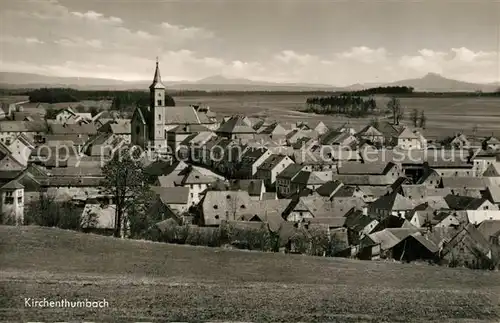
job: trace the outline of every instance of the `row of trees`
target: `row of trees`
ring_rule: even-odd
[[[418,127],[425,128],[426,123],[427,119],[423,110],[421,110],[413,109],[410,115],[410,119],[414,127]]]
[[[307,98],[306,103],[307,107],[306,112],[310,112],[320,114],[338,114],[347,115],[353,117],[360,117],[373,114],[377,107],[376,101],[372,98],[364,99],[358,96],[344,95],[339,96],[315,97]]]
[[[413,87],[401,86],[388,86],[386,87],[378,87],[360,90],[358,91],[353,91],[349,93],[352,95],[364,96],[379,95],[392,95],[411,94],[415,91]]]

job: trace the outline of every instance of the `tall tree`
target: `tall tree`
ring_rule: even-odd
[[[142,152],[138,149],[130,148],[126,147],[115,152],[111,158],[103,168],[103,173],[105,177],[103,185],[107,193],[112,196],[116,207],[115,214],[115,236],[120,237],[123,224],[128,210],[141,204],[148,198],[150,190],[146,180],[141,156]]]
[[[401,110],[402,110],[400,101],[398,98],[394,97],[393,96],[387,104],[387,108],[391,111],[393,118],[393,123],[395,124],[399,124],[399,120],[401,116]]]
[[[410,119],[414,127],[416,127],[418,126],[419,118],[419,111],[416,109],[411,110]]]
[[[425,129],[426,121],[427,121],[427,117],[426,117],[424,112],[423,109],[420,113],[419,120],[419,124],[421,128]]]

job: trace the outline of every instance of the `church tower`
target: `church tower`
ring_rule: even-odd
[[[157,58],[155,72],[153,81],[150,87],[150,99],[151,119],[150,123],[153,127],[152,132],[152,138],[156,146],[161,145],[161,141],[165,141],[166,139],[164,135],[165,121],[165,87],[162,82],[160,72],[158,59]]]

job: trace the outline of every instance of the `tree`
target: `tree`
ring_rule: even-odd
[[[417,109],[413,109],[410,116],[410,119],[413,124],[414,127],[416,127],[418,126],[419,118],[419,113]]]
[[[420,112],[419,123],[420,127],[424,129],[425,129],[426,122],[427,120],[427,116],[426,118],[425,114],[423,110]]]
[[[396,124],[399,125],[400,121],[404,119],[404,108],[400,106],[398,110],[397,109],[396,120]]]
[[[371,126],[377,129],[379,128],[379,119],[377,118],[372,118],[370,121],[370,126]]]
[[[387,108],[391,111],[393,118],[393,123],[397,125],[402,116],[402,110],[400,102],[398,98],[394,97],[393,96],[387,104]]]
[[[127,211],[133,207],[135,208],[139,205],[143,204],[149,195],[149,187],[146,181],[144,170],[141,160],[142,152],[134,146],[130,148],[126,147],[115,152],[111,158],[103,168],[103,173],[105,177],[103,185],[107,193],[113,197],[116,206],[115,215],[115,231],[114,236],[121,237],[121,231]]]

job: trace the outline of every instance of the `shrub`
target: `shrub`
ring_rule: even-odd
[[[31,204],[27,209],[24,219],[24,224],[32,224],[49,227],[57,227],[63,229],[76,230],[78,231],[82,229],[83,222],[90,223],[95,223],[96,219],[95,215],[85,219],[85,222],[82,218],[82,209],[77,207],[69,202],[56,202],[52,196],[41,195],[40,200]]]

